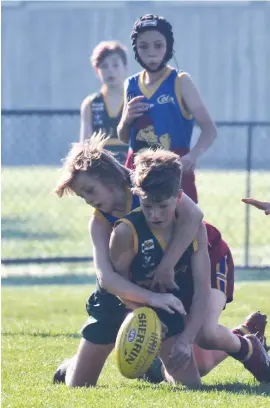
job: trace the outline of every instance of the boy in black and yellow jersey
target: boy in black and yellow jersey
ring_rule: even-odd
[[[211,283],[211,265],[209,255],[209,236],[206,231],[206,226],[202,223],[195,239],[190,245],[175,267],[175,281],[179,288],[171,292],[181,300],[187,313],[186,318],[164,311],[156,310],[163,324],[167,325],[167,332],[161,348],[160,356],[165,369],[164,373],[167,380],[174,383],[180,382],[189,385],[200,385],[200,375],[194,354],[194,345],[207,350],[219,350],[242,362],[247,369],[261,382],[270,382],[270,371],[269,358],[258,338],[254,335],[250,334],[243,336],[218,324],[219,317],[226,303],[226,274],[216,271],[217,279],[223,274],[223,285],[217,287]],[[149,150],[139,155],[135,161],[135,170],[133,174],[133,193],[138,195],[140,199],[141,209],[133,212],[117,222],[114,231],[111,236],[110,247],[111,260],[116,271],[120,274],[138,285],[153,289],[152,284],[154,277],[152,272],[161,260],[166,247],[169,243],[174,229],[176,205],[181,195],[181,165],[179,157],[174,153],[161,150],[154,152]],[[224,242],[220,238],[220,246]],[[158,291],[159,287],[153,288]]]
[[[129,269],[129,279],[134,283],[147,289],[151,289],[154,275],[154,268],[160,263],[167,245],[164,239],[158,234],[157,230],[153,229],[149,226],[142,210],[138,208],[125,217],[116,222],[116,225],[123,223],[131,230],[132,234],[133,247],[134,257]],[[194,253],[198,250],[198,243],[196,238],[190,245],[179,260],[175,268],[175,282],[179,289],[173,291],[174,295],[181,299],[186,312],[189,312],[194,291],[194,287],[191,267],[192,257]],[[184,325],[184,317],[178,314],[170,314],[164,310],[159,309],[157,312],[160,318],[167,325],[167,336],[171,336],[183,331]],[[112,241],[113,246],[116,241]]]
[[[118,158],[122,162],[126,160],[127,146],[118,139],[117,132],[117,127],[121,118],[123,106],[124,94],[124,81],[126,77],[127,69],[127,51],[126,47],[117,41],[101,41],[94,49],[90,58],[91,64],[97,76],[101,83],[101,88],[99,92],[87,96],[81,103],[80,134],[80,141],[82,142],[86,139],[90,138],[93,133],[101,131],[110,137],[107,143],[108,149],[118,152]]]

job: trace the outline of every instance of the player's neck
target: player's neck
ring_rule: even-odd
[[[103,95],[110,96],[114,96],[123,97],[124,90],[124,86],[122,85],[117,85],[108,87],[106,84],[103,84],[101,88],[101,91]]]
[[[156,229],[152,227],[150,229],[153,233],[153,234],[158,236],[165,241],[168,246],[170,242],[171,241],[174,229],[175,223],[175,222],[173,219],[172,221],[166,228],[160,229],[158,228]]]
[[[145,71],[144,79],[144,83],[146,86],[150,86],[150,87],[156,84],[161,78],[164,74],[167,69],[167,66],[166,66],[160,70],[156,72],[153,72]]]

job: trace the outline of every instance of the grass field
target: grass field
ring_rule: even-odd
[[[78,197],[68,197],[59,199],[51,193],[60,175],[56,167],[3,167],[2,175],[2,258],[66,256],[91,256],[91,246],[88,236],[87,226],[91,208],[87,206]],[[197,177],[200,205],[205,214],[205,219],[219,228],[232,248],[236,264],[243,265],[244,259],[245,205],[240,202],[241,198],[245,196],[245,188],[246,176],[244,171],[197,171]],[[250,263],[257,266],[270,265],[270,228],[265,227],[266,220],[261,212],[251,208],[250,229]],[[269,196],[270,181],[270,172],[253,172],[252,177],[252,195],[262,199]]]
[[[228,359],[203,379],[203,388],[199,391],[190,391],[181,386],[173,388],[165,384],[157,386],[135,380],[125,380],[118,372],[111,355],[100,378],[98,387],[89,389],[69,389],[62,385],[52,385],[52,376],[55,369],[62,359],[73,354],[76,350],[79,340],[78,330],[86,317],[84,313],[84,303],[93,287],[89,285],[79,285],[65,286],[47,285],[2,287],[2,408],[73,408],[77,407],[106,408],[179,407],[230,408],[265,408],[270,406],[270,386],[258,384],[247,371],[243,369],[242,365],[232,359]],[[246,315],[255,310],[259,310],[270,314],[269,294],[270,290],[270,281],[254,282],[239,281],[236,286],[235,302],[227,307],[222,316],[222,322],[229,327],[233,327],[241,322]],[[270,338],[270,327],[266,333]],[[94,281],[89,276],[89,283]]]

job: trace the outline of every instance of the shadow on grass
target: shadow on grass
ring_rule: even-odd
[[[158,389],[164,385],[165,387],[169,387],[168,392],[179,392],[183,393],[198,392],[212,393],[213,391],[230,393],[237,394],[255,395],[266,396],[270,395],[270,385],[254,383],[254,385],[251,385],[237,382],[233,383],[218,384],[212,385],[204,385],[200,388],[196,388],[194,389],[181,386],[170,387],[169,385],[164,383],[160,384],[153,384],[140,380],[132,383],[132,387],[138,390],[142,390],[147,388]],[[111,387],[110,384],[104,384],[100,385],[96,385],[98,389],[108,389]],[[121,384],[115,387],[118,388],[122,388],[128,386],[125,384]]]
[[[263,396],[264,395],[270,395],[270,384],[258,384],[254,378],[254,385],[247,384],[238,382],[234,382],[222,384],[207,384],[203,385],[199,388],[186,388],[182,386],[178,386],[172,387],[169,386],[170,392],[181,392],[181,393],[185,392],[189,393],[190,392],[206,392],[204,393],[213,392],[225,392],[237,394],[259,395]],[[147,387],[154,387],[155,389],[161,385],[157,384],[152,384],[142,381],[140,381],[138,385],[142,389]],[[166,386],[169,384],[162,383]]]
[[[62,337],[71,338],[76,338],[80,339],[81,337],[80,333],[51,333],[35,332],[31,333],[23,332],[2,332],[2,337],[17,337],[26,336],[31,337],[50,338],[64,338]]]
[[[15,276],[5,277],[1,279],[2,286],[15,286],[48,285],[66,285],[95,284],[96,280],[96,275],[70,275],[48,276],[23,276],[17,275]]]
[[[221,384],[209,385],[203,385],[200,391],[212,392],[215,391],[221,392],[223,391],[237,394],[241,393],[242,394],[247,394],[266,395],[270,395],[270,385],[266,384],[262,384],[254,383],[254,385],[245,384],[243,383],[236,382],[232,383]],[[254,382],[256,381],[255,379]]]

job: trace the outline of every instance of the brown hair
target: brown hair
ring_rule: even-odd
[[[79,143],[74,143],[66,158],[63,161],[63,176],[59,181],[54,191],[60,198],[65,194],[73,194],[72,184],[80,172],[86,172],[91,177],[97,177],[100,181],[106,185],[115,186],[123,186],[129,181],[129,171],[116,160],[113,154],[104,148],[106,143],[109,138],[100,132],[92,135],[90,139],[84,141]]]
[[[181,190],[181,184],[182,168],[180,156],[172,152],[159,149],[155,151],[149,149],[141,153],[140,153],[135,156],[135,170],[133,171],[132,178],[133,185],[132,192],[144,198],[149,197],[150,196],[154,201],[159,202],[174,196],[175,198]]]
[[[98,44],[94,49],[90,58],[91,63],[94,68],[98,68],[102,61],[108,56],[112,54],[118,54],[122,61],[125,66],[127,65],[127,48],[119,42],[117,41],[103,41]]]

